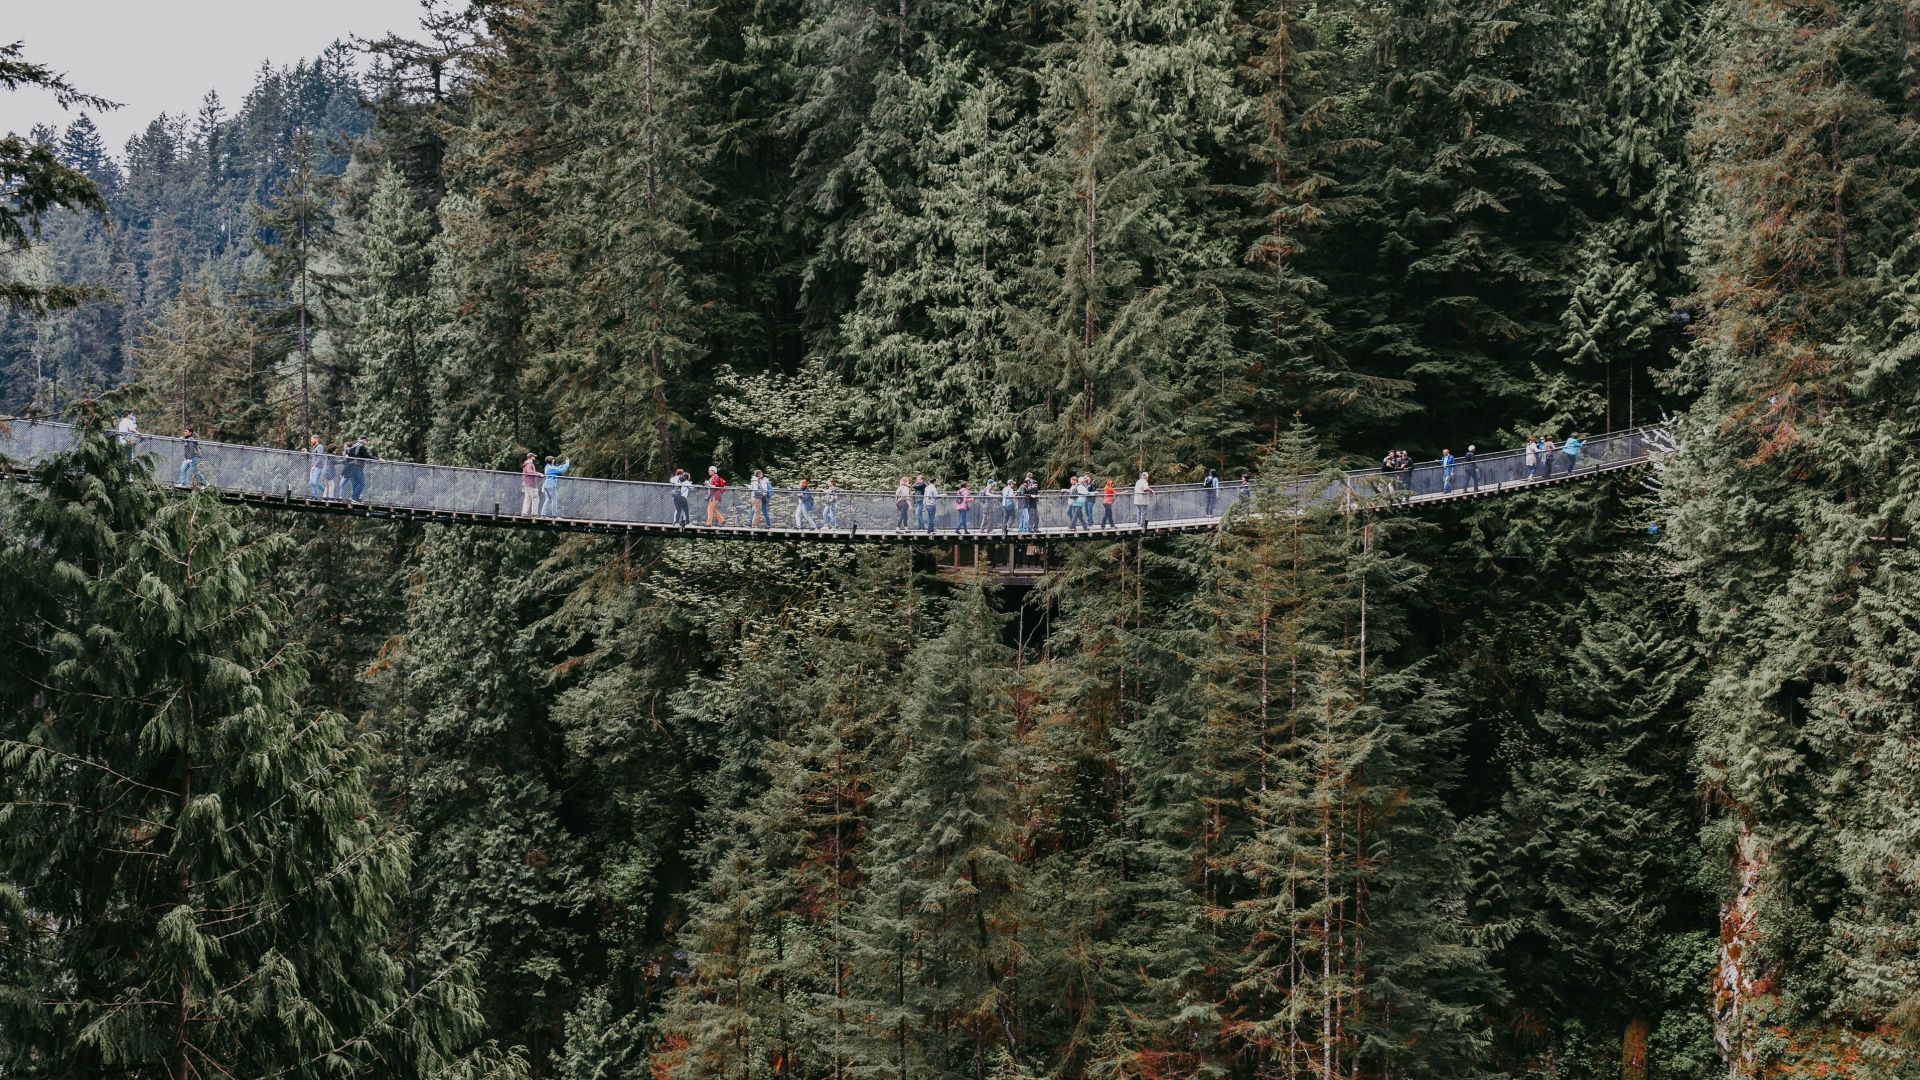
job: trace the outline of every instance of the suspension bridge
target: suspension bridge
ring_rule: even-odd
[[[673,484],[566,475],[555,478],[549,497],[528,499],[528,477],[518,472],[385,460],[364,460],[358,499],[342,483],[315,482],[315,464],[328,471],[324,455],[200,439],[190,465],[186,439],[140,434],[129,445],[164,487],[204,486],[230,502],[273,510],[346,515],[387,520],[636,536],[647,535],[732,541],[820,541],[854,543],[989,543],[1092,540],[1213,531],[1251,491],[1239,477],[1210,488],[1202,484],[1154,485],[1142,526],[1130,484],[1117,477],[1110,528],[1098,490],[1078,509],[1069,490],[1051,489],[1005,501],[974,493],[967,529],[961,529],[954,491],[942,492],[930,509],[912,498],[904,507],[894,491],[839,489],[829,505],[825,491],[813,490],[810,527],[799,523],[800,491],[775,487],[767,501],[768,525],[748,525],[755,501],[745,484],[728,485],[719,495],[721,524],[706,525],[709,489],[697,486],[685,498],[685,524]],[[1397,470],[1367,469],[1289,481],[1285,496],[1304,505],[1386,496],[1397,506],[1414,508],[1528,492],[1554,485],[1585,481],[1644,464],[1673,446],[1670,429],[1656,424],[1590,437],[1576,462],[1556,449],[1530,469],[1523,449],[1490,453],[1469,462],[1420,461]],[[48,459],[71,448],[79,435],[74,426],[45,419],[0,420],[0,454],[13,474],[30,480]],[[331,465],[335,475],[348,461],[334,455]]]

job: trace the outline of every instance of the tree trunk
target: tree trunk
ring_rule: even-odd
[[[1648,1080],[1648,1042],[1650,1023],[1645,1016],[1636,1016],[1628,1024],[1622,1037],[1622,1080]]]

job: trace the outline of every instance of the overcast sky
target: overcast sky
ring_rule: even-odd
[[[0,0],[0,42],[24,41],[26,58],[63,72],[78,89],[122,103],[123,108],[95,117],[116,157],[128,139],[160,113],[194,112],[207,90],[217,90],[230,113],[246,94],[262,61],[284,66],[315,55],[335,38],[379,37],[391,31],[412,32],[418,28],[419,0],[108,0]],[[37,121],[63,126],[71,119],[46,94],[24,91],[0,92],[0,131],[26,132]]]

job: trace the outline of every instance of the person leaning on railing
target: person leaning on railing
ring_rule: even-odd
[[[137,443],[140,437],[136,414],[133,410],[128,410],[120,419],[116,425],[116,430],[119,440],[125,448],[128,459],[133,460]]]
[[[1142,529],[1146,528],[1150,520],[1154,489],[1150,486],[1148,472],[1142,471],[1133,488],[1133,502],[1137,525]]]

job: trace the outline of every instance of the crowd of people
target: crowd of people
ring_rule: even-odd
[[[1522,449],[1526,480],[1544,480],[1553,477],[1557,458],[1563,459],[1563,475],[1577,471],[1588,435],[1578,432],[1569,435],[1564,445],[1557,445],[1551,435],[1537,434],[1527,439]],[[1436,464],[1440,475],[1440,493],[1450,494],[1457,490],[1471,492],[1480,490],[1482,481],[1481,464],[1475,444],[1468,444],[1464,453],[1456,456],[1450,448],[1444,448]],[[1413,486],[1414,461],[1407,451],[1395,448],[1382,457],[1381,473],[1394,488],[1411,493]]]
[[[900,477],[893,494],[894,531],[934,533],[950,523],[957,533],[1002,531],[1026,534],[1041,530],[1041,496],[1065,500],[1067,529],[1075,532],[1117,529],[1115,502],[1126,498],[1133,526],[1144,530],[1153,520],[1156,491],[1144,470],[1129,487],[1084,472],[1071,477],[1064,488],[1045,491],[1031,471],[1019,479],[990,478],[977,491],[965,480],[949,493],[926,473]],[[365,502],[368,463],[380,460],[365,437],[329,444],[314,434],[305,449],[308,497]],[[694,500],[704,497],[705,512],[699,526],[723,527],[740,518],[742,507],[726,503],[729,484],[717,466],[709,466],[704,481],[697,485],[687,469],[676,469],[669,479],[675,527],[694,527]],[[562,517],[562,480],[571,470],[571,460],[527,452],[520,467],[521,517]],[[809,477],[779,491],[792,500],[792,528],[807,530],[834,530],[854,524],[844,512],[844,491],[831,476],[817,487]],[[1576,431],[1561,445],[1545,433],[1529,437],[1521,450],[1526,480],[1552,479],[1558,466],[1566,476],[1578,469],[1588,436]],[[1460,456],[1444,448],[1437,462],[1440,493],[1479,491],[1482,485],[1481,459],[1471,443]],[[746,483],[743,526],[772,529],[773,481],[764,470],[755,469]],[[190,426],[181,429],[178,486],[204,483],[199,440]],[[1412,494],[1415,464],[1407,450],[1392,449],[1381,460],[1381,473],[1389,487]],[[1200,484],[1206,518],[1219,516],[1222,481],[1210,468]],[[136,414],[129,409],[118,421],[115,432],[131,457],[141,436]],[[1251,487],[1251,477],[1243,472],[1236,486],[1236,499]]]
[[[366,469],[369,462],[379,460],[364,436],[345,443],[326,444],[318,435],[312,435],[304,452],[307,464],[307,493],[310,498],[340,499],[352,502],[364,501],[367,479]]]
[[[951,522],[954,531],[962,533],[999,531],[1029,533],[1039,530],[1042,486],[1030,471],[1021,480],[991,478],[976,491],[970,482],[961,481],[952,492],[943,492],[937,479],[921,474],[901,477],[894,493],[894,531],[936,532]],[[693,527],[693,502],[702,498],[706,508],[699,527],[724,527],[738,522],[745,528],[773,528],[772,503],[776,490],[792,500],[792,528],[831,531],[853,524],[842,517],[845,492],[831,476],[816,487],[811,478],[801,478],[794,486],[777,489],[765,470],[754,469],[747,480],[744,506],[727,504],[730,485],[717,466],[709,466],[705,480],[697,486],[688,470],[677,468],[670,478],[675,526]],[[1098,481],[1090,474],[1075,475],[1065,490],[1048,494],[1066,497],[1068,528],[1076,531],[1117,528],[1114,505],[1124,492],[1132,512],[1132,524],[1143,529],[1151,522],[1155,493],[1148,472],[1141,472],[1130,488],[1118,488],[1111,479]],[[1216,513],[1220,483],[1217,474],[1209,470],[1204,485],[1207,515]],[[1099,524],[1095,523],[1095,508],[1101,509]]]

